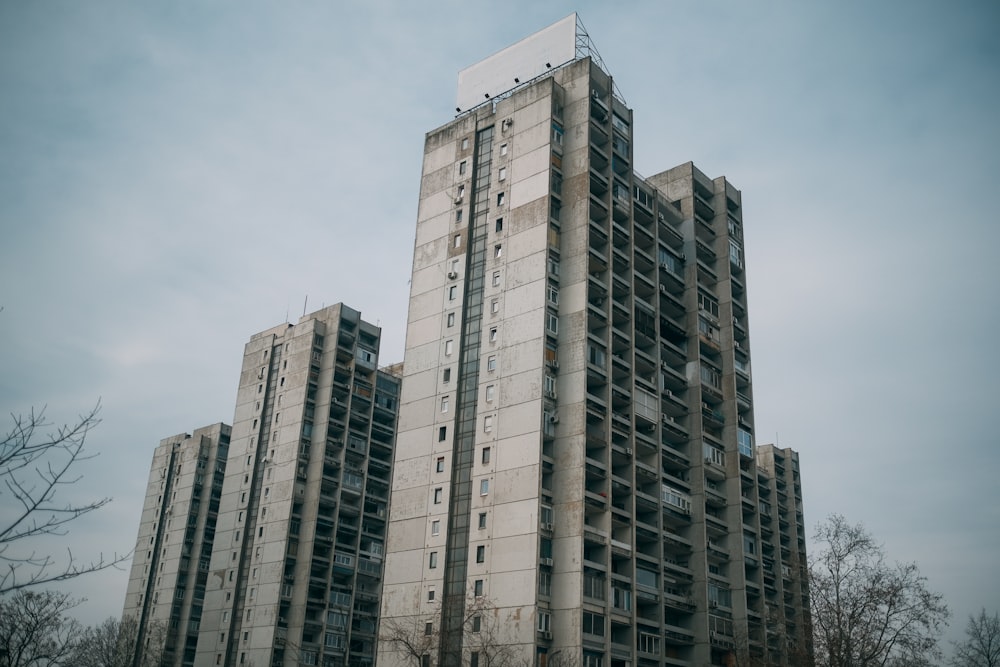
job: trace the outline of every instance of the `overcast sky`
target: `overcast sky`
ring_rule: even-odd
[[[635,115],[636,169],[650,175],[691,159],[710,176],[726,175],[743,194],[757,439],[800,451],[807,527],[836,511],[869,527],[893,559],[914,561],[955,611],[951,637],[979,607],[1000,609],[1000,491],[1000,411],[997,181],[1000,176],[1000,9],[988,1],[802,1],[496,2],[35,2],[8,0],[0,4],[0,411],[21,412],[47,403],[51,418],[65,422],[102,400],[104,422],[87,443],[101,457],[86,464],[75,494],[114,496],[114,503],[61,539],[37,544],[39,550],[72,547],[80,557],[133,548],[152,452],[161,438],[232,418],[243,346],[251,334],[324,305],[343,301],[383,327],[382,363],[401,359],[424,133],[453,118],[457,71],[576,10]],[[88,623],[121,611],[128,573],[111,571],[72,584]]]

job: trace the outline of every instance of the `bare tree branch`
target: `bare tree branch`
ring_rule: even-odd
[[[881,547],[861,525],[851,526],[842,516],[834,515],[818,527],[815,539],[826,546],[810,563],[810,587],[816,664],[822,667],[888,667],[900,664],[914,665],[940,658],[937,641],[949,615],[941,595],[928,590],[926,580],[914,563],[887,564]]]
[[[952,662],[953,667],[1000,667],[1000,616],[995,611],[992,616],[988,615],[984,607],[978,616],[970,616],[965,631],[966,637],[965,641],[955,644],[955,652]]]
[[[83,628],[75,621],[66,617],[66,613],[79,604],[66,594],[49,591],[37,592],[19,591],[10,596],[0,598],[0,667],[54,667],[73,664],[72,654]]]
[[[45,408],[25,415],[11,414],[12,426],[0,439],[0,507],[6,507],[0,515],[0,594],[42,584],[61,581],[123,564],[131,554],[101,555],[94,561],[78,562],[68,548],[66,561],[61,564],[52,555],[24,546],[43,536],[67,534],[71,522],[105,506],[112,499],[105,497],[83,503],[61,503],[55,498],[62,488],[76,484],[81,478],[73,466],[96,455],[85,453],[84,446],[88,433],[99,424],[100,401],[90,411],[79,416],[75,422],[48,430],[53,425],[45,419]]]

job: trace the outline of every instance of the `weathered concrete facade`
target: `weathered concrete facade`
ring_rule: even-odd
[[[238,393],[228,464],[222,491],[195,665],[372,665],[374,657],[380,582],[399,379],[377,369],[380,329],[362,320],[358,312],[339,304],[253,336],[246,347]]]
[[[138,620],[140,643],[164,641],[164,665],[178,666],[193,664],[223,482],[231,430],[228,425],[220,423],[198,429],[191,434],[181,434],[163,439],[154,453],[129,580],[123,614]]]
[[[775,535],[761,520],[754,438],[740,192],[723,178],[710,179],[689,163],[645,179],[633,172],[633,113],[615,93],[612,79],[590,57],[582,57],[460,116],[426,136],[389,525],[379,667],[415,664],[453,666],[492,662],[498,653],[543,666],[613,667],[724,664],[741,654],[772,664],[790,664],[786,643],[770,642],[765,573],[786,561],[781,547],[759,554]],[[797,617],[806,593],[804,579],[782,627],[800,637],[807,624]],[[384,628],[411,629],[416,649],[391,640]],[[804,563],[804,541],[793,547]]]

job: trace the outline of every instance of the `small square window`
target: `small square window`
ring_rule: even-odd
[[[474,595],[477,597],[482,597],[484,594],[484,580],[480,579],[474,580]]]
[[[486,390],[486,402],[493,402],[495,398],[495,385],[487,385]]]
[[[498,333],[498,327],[491,327],[489,331],[489,342],[494,343],[497,341]]]
[[[484,563],[485,559],[485,545],[479,545],[476,549],[476,563]]]
[[[499,207],[504,205],[505,201],[505,193],[503,192],[499,192],[496,197],[496,205]]]
[[[484,418],[484,432],[491,433],[493,429],[493,415],[486,415]]]
[[[481,631],[481,616],[477,615],[472,618],[472,631],[477,633]]]
[[[497,218],[495,222],[495,232],[499,233],[503,231],[503,218],[501,217],[502,218]]]
[[[439,487],[434,489],[433,494],[433,500],[434,504],[441,504],[443,496],[443,487]]]
[[[431,534],[434,536],[438,536],[440,533],[440,520],[433,520],[431,526]]]
[[[453,236],[453,247],[458,249],[461,245],[461,234],[457,234]]]
[[[498,180],[503,182],[506,178],[507,172],[507,168],[502,166],[499,170],[498,175]]]
[[[436,569],[438,560],[438,554],[435,550],[435,552],[430,552],[429,557],[428,565],[429,569]]]
[[[489,491],[489,479],[483,479],[480,483],[480,495],[483,496],[488,495]]]
[[[454,301],[457,296],[457,285],[453,285],[448,287],[448,301]]]
[[[491,459],[491,447],[483,447],[481,455],[481,460],[482,464],[489,464]]]
[[[499,258],[502,257],[502,245],[500,244],[496,244],[494,250],[494,254],[495,258]]]
[[[491,313],[496,315],[499,311],[499,301],[498,299],[495,299],[491,300]]]
[[[447,314],[446,321],[446,327],[453,327],[455,323],[455,312],[451,312]]]
[[[478,516],[478,529],[485,529],[487,526],[487,512],[481,512]]]
[[[450,382],[451,372],[451,368],[447,368],[443,370],[442,376],[442,380],[445,384],[446,383]]]
[[[497,358],[494,354],[488,357],[487,366],[488,371],[492,372],[496,370],[497,362]]]
[[[440,401],[441,413],[447,413],[449,410],[449,396],[443,396]]]
[[[468,137],[464,137],[461,141],[461,149],[463,150],[467,150],[469,146],[469,141]]]
[[[449,340],[445,341],[445,355],[451,355],[453,351],[453,340]]]
[[[425,636],[429,636],[433,634],[433,623],[431,622],[426,622],[425,625],[425,629],[424,634]]]
[[[508,144],[503,142],[500,146],[500,155],[503,156],[507,155],[508,151]]]
[[[464,160],[459,163],[458,171],[460,175],[464,175],[467,171],[467,161]]]
[[[443,473],[445,464],[445,457],[441,456],[442,457],[437,457],[436,462],[436,473]]]
[[[461,223],[463,219],[463,210],[461,209],[457,209],[459,210],[456,210],[455,222],[457,223]]]
[[[494,271],[492,277],[492,286],[496,287],[500,285],[501,279],[501,271]]]
[[[446,440],[447,434],[447,426],[440,426],[438,430],[438,441],[440,442]]]
[[[434,601],[436,596],[436,592],[434,588],[429,588],[427,594],[427,598],[428,602],[430,602]]]

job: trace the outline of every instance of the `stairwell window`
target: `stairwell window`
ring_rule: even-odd
[[[505,192],[500,192],[497,194],[496,201],[496,206],[499,207],[504,205],[505,201]]]
[[[476,563],[485,563],[485,545],[479,545],[476,549]]]
[[[483,479],[480,483],[480,495],[483,496],[488,495],[489,491],[489,479]]]
[[[503,182],[506,178],[507,174],[507,168],[502,166],[499,170],[498,175],[498,180]]]
[[[430,552],[429,556],[428,565],[429,569],[436,569],[438,561],[438,554],[435,550],[435,552]]]
[[[498,258],[502,257],[502,245],[500,244],[496,244],[494,248],[494,258]]]
[[[443,487],[439,487],[434,489],[433,496],[433,504],[441,504],[443,496]]]

